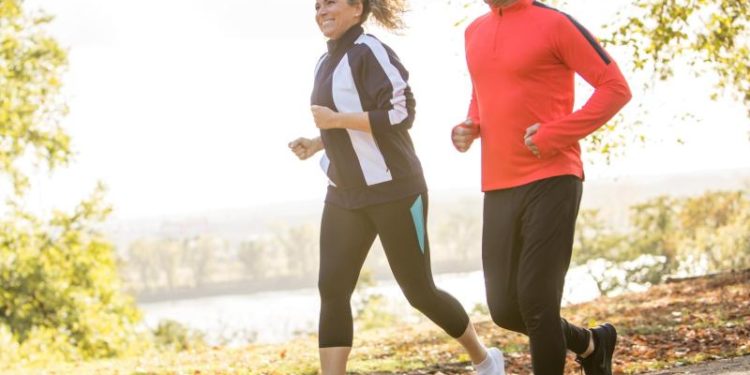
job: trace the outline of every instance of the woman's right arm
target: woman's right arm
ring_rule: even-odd
[[[295,155],[301,160],[305,160],[309,158],[318,152],[324,149],[323,143],[320,137],[318,137],[311,139],[301,137],[289,143],[288,146]]]

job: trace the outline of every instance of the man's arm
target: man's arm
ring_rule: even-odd
[[[589,32],[569,16],[564,15],[552,31],[553,47],[562,61],[594,87],[595,91],[583,107],[567,116],[553,121],[541,123],[532,141],[543,158],[556,154],[559,150],[573,145],[598,129],[608,121],[631,99],[632,95],[625,79],[616,63]]]

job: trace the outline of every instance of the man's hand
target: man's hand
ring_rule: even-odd
[[[524,137],[524,142],[526,146],[537,158],[542,158],[540,153],[537,146],[533,143],[533,137],[538,131],[541,124],[537,123],[527,128]]]
[[[317,128],[322,129],[333,129],[339,127],[337,123],[337,117],[338,113],[334,111],[327,107],[315,105],[311,105],[311,111]]]
[[[455,148],[460,152],[466,152],[470,147],[473,142],[479,135],[479,126],[473,123],[471,119],[467,119],[467,120],[460,124],[456,126],[452,130],[452,141]]]
[[[300,160],[304,160],[309,158],[322,149],[322,142],[319,138],[313,139],[303,138],[301,137],[289,143],[288,146],[295,154]]]

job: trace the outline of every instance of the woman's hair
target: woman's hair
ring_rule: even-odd
[[[403,14],[406,10],[406,0],[347,0],[352,5],[362,3],[363,7],[363,12],[361,18],[360,23],[364,23],[371,14],[373,16],[376,22],[386,29],[391,30],[399,30],[405,27],[402,17]]]

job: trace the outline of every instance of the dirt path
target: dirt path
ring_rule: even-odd
[[[741,375],[750,374],[750,356],[746,356],[744,357],[740,357],[703,363],[696,365],[688,366],[648,373],[643,375],[672,375],[679,374],[702,375]]]

